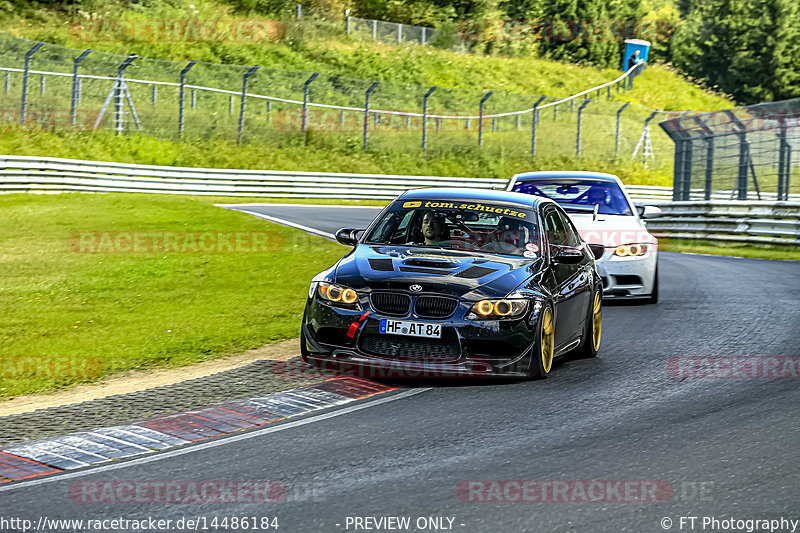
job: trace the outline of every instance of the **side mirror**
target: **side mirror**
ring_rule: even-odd
[[[653,218],[658,216],[663,212],[659,207],[651,205],[637,205],[636,208],[639,215],[642,219]]]
[[[342,228],[335,233],[335,237],[337,241],[341,244],[348,246],[356,246],[358,243],[358,233],[364,231],[352,228]]]
[[[584,258],[584,253],[580,249],[574,248],[563,248],[556,253],[553,257],[553,262],[557,264],[579,264]]]

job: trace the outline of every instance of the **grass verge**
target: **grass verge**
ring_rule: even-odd
[[[800,248],[790,246],[750,245],[738,243],[731,243],[664,238],[659,240],[659,250],[663,251],[739,257],[778,260],[800,260]]]
[[[15,195],[0,195],[0,204],[6,224],[0,239],[0,318],[0,398],[45,391],[131,369],[183,365],[251,349],[272,341],[296,337],[309,281],[317,273],[336,261],[347,249],[335,243],[187,197],[116,194]],[[149,236],[161,233],[177,234],[177,247],[148,252]],[[231,246],[212,251],[193,251],[215,241],[219,233],[231,235]],[[118,235],[143,235],[139,254],[126,251],[134,242]],[[200,241],[202,231],[215,237]],[[103,241],[103,231],[111,238]],[[99,236],[90,244],[91,235]]]

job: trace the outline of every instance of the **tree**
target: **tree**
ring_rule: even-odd
[[[673,61],[679,69],[695,78],[704,78],[711,84],[730,94],[737,100],[747,104],[762,101],[778,100],[800,96],[800,13],[794,0],[705,0],[701,2],[692,2],[687,19],[673,38]]]
[[[617,67],[620,63],[624,38],[638,36],[628,34],[625,28],[634,27],[631,23],[641,17],[641,0],[546,0],[544,4],[544,19],[542,29],[542,52],[548,57],[559,60],[588,63],[603,67]]]

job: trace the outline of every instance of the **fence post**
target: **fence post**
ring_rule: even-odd
[[[398,44],[402,43],[402,23],[401,23],[399,24],[398,25]]]
[[[138,56],[132,53],[118,68],[118,75],[115,83],[114,90],[115,128],[116,135],[120,135],[123,130],[123,112],[122,108],[123,104],[123,89],[124,71]]]
[[[788,201],[789,199],[791,168],[792,154],[791,156],[792,149],[790,144],[786,143],[785,147],[786,153],[786,162],[784,178],[784,200]]]
[[[75,126],[76,116],[76,109],[78,101],[79,83],[78,72],[80,63],[94,50],[88,48],[73,60],[73,75],[71,97],[70,124],[71,128]]]
[[[615,145],[615,155],[618,155],[619,151],[620,131],[621,114],[627,106],[628,107],[632,102],[627,102],[617,110],[616,115],[616,122]]]
[[[266,121],[269,125],[270,121],[271,113],[272,101],[270,100],[267,101]]]
[[[749,165],[749,145],[746,139],[746,133],[742,132],[738,133],[739,139],[739,163],[737,181],[737,200],[747,200],[748,175]]]
[[[346,9],[345,11],[346,17],[346,35],[349,36],[351,32],[351,18],[349,14],[350,13],[350,9]]]
[[[194,89],[191,89],[191,107],[194,108],[196,107],[196,89],[192,88]]]
[[[425,45],[426,43],[426,27],[423,27],[422,30],[422,43],[420,44]]]
[[[554,104],[553,107],[553,118],[554,122],[556,121],[557,117],[557,104]]]
[[[713,175],[714,151],[714,137],[709,135],[706,139],[706,157],[705,180],[705,185],[704,200],[711,200],[711,195]]]
[[[20,126],[24,124],[27,107],[27,95],[29,75],[30,65],[30,58],[46,43],[40,42],[32,47],[25,55],[24,60],[24,69],[21,104]]]
[[[373,33],[372,31],[373,40],[376,40],[377,38],[377,20],[373,20]]]
[[[186,76],[188,72],[198,61],[190,61],[184,69],[180,73],[179,81],[180,85],[179,92],[179,136],[182,137],[184,129],[184,109],[185,105],[184,100]],[[194,105],[195,93],[193,88],[192,93],[192,108]]]
[[[478,143],[481,147],[483,143],[483,125],[484,107],[485,103],[488,99],[493,93],[493,91],[490,91],[484,95],[480,101],[479,106],[479,112]]]
[[[302,5],[298,3],[297,6],[297,19],[301,19],[302,17]]]
[[[249,78],[258,70],[259,66],[258,65],[252,67],[244,74],[240,106],[240,113],[238,127],[237,145],[241,143],[243,131],[247,86]]]
[[[789,190],[789,181],[788,176],[791,164],[790,153],[790,147],[786,139],[787,133],[785,119],[781,119],[781,131],[778,136],[779,150],[777,197],[777,201],[788,200]]]
[[[685,147],[683,157],[682,199],[685,201],[690,201],[691,192],[693,151],[693,142],[690,140],[685,140]],[[746,173],[745,175],[745,184],[746,182]]]
[[[231,94],[229,97],[229,114],[233,114],[233,97]]]
[[[363,150],[367,150],[368,144],[368,134],[369,112],[369,105],[370,95],[373,90],[379,85],[379,81],[375,81],[366,91],[365,96],[365,109],[364,114],[363,137]]]
[[[673,194],[672,201],[680,201],[682,197],[681,190],[682,192],[683,168],[683,160],[684,156],[683,151],[683,144],[688,141],[677,139],[673,139],[675,144],[673,168]]]
[[[46,82],[45,75],[43,74],[41,75],[40,76],[40,94],[43,95],[45,94],[45,88]]]
[[[576,146],[576,156],[580,156],[581,144],[581,136],[582,114],[583,109],[593,100],[587,98],[579,107],[577,117],[577,123]]]
[[[427,125],[428,103],[428,99],[431,95],[437,88],[437,86],[432,86],[424,96],[423,101],[422,133],[422,146],[424,152],[427,148]]]
[[[536,102],[533,107],[532,114],[532,132],[531,149],[531,153],[532,157],[536,155],[536,140],[537,134],[538,112],[538,107],[542,101],[547,97],[542,95]]]
[[[520,129],[521,118],[520,114],[517,114],[516,117],[516,128],[514,129]]]
[[[315,80],[319,73],[313,73],[304,83],[304,97],[302,111],[302,120],[301,131],[305,132],[306,130],[308,115],[309,85]]]
[[[11,73],[7,72],[5,74],[5,83],[4,85],[6,95],[9,91],[10,89],[10,74]]]

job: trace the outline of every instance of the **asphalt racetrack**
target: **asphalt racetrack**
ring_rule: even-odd
[[[609,305],[604,308],[602,347],[597,359],[561,361],[545,381],[415,382],[399,392],[346,409],[335,410],[229,438],[108,466],[0,486],[1,515],[34,518],[101,518],[147,516],[175,520],[186,517],[276,516],[282,531],[365,531],[353,518],[410,517],[410,531],[434,531],[427,517],[446,517],[441,524],[455,531],[630,532],[691,531],[687,517],[697,516],[694,531],[700,531],[703,516],[719,520],[800,519],[800,378],[782,366],[783,377],[703,378],[701,374],[677,375],[667,367],[679,357],[712,356],[740,358],[798,356],[800,263],[670,254],[661,254],[661,301],[656,305]],[[285,501],[269,505],[231,504],[83,503],[68,495],[72,483],[89,481],[266,480],[282,482],[289,492]],[[361,227],[377,212],[369,209],[267,206],[249,209],[329,234],[342,226]],[[600,479],[605,488],[618,481],[636,490],[636,480],[648,480],[670,490],[651,501],[622,501],[607,487],[589,501],[574,490]],[[559,496],[545,490],[545,497],[522,497],[513,481],[539,481],[538,486],[565,480],[570,489]]]

